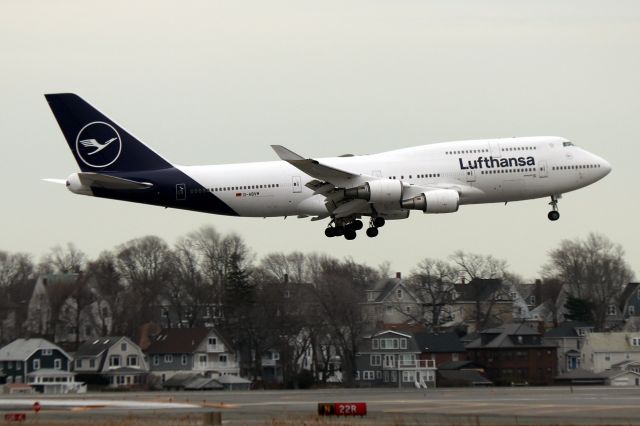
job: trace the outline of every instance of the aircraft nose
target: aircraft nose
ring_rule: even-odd
[[[601,178],[607,175],[611,172],[612,168],[611,164],[606,160],[598,156],[595,156],[595,160],[596,160],[599,166],[599,170],[601,174]]]

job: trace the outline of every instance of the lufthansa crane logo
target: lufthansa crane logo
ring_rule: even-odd
[[[94,168],[101,168],[106,167],[114,163],[119,157],[121,152],[122,146],[120,135],[113,126],[107,123],[99,121],[95,121],[87,124],[80,130],[76,138],[76,151],[80,159],[87,165]]]

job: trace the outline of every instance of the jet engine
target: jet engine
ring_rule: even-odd
[[[401,204],[402,208],[408,209],[421,210],[425,213],[449,213],[456,212],[459,207],[459,195],[457,191],[448,189],[438,189],[424,193],[423,193],[418,196],[402,201]]]
[[[397,203],[402,200],[403,188],[402,182],[398,180],[390,180],[382,179],[365,183],[363,186],[346,189],[344,191],[344,197],[348,199],[362,199],[374,203]]]

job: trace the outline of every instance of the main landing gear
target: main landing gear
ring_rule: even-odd
[[[362,221],[358,219],[347,221],[342,219],[340,220],[335,220],[325,229],[325,235],[331,238],[341,236],[348,240],[354,240],[357,236],[357,231],[361,230],[364,226]],[[378,236],[378,228],[382,227],[385,223],[385,219],[381,217],[377,217],[370,220],[369,228],[366,231],[367,236],[371,238]],[[333,222],[335,225],[331,226]]]
[[[561,196],[552,195],[551,198],[551,202],[548,204],[552,206],[552,212],[551,210],[548,214],[548,219],[551,221],[556,221],[560,218],[560,214],[557,206],[559,197]]]

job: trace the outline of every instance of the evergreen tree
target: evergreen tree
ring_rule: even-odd
[[[593,303],[586,300],[575,297],[569,295],[565,304],[565,308],[567,309],[567,313],[565,314],[565,318],[574,321],[578,321],[582,322],[593,323],[594,320],[593,315]]]

